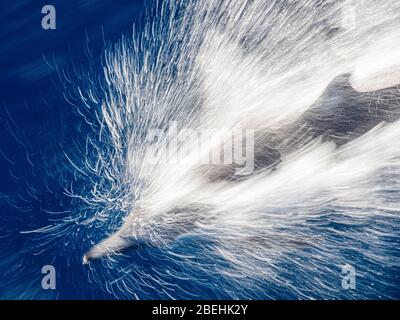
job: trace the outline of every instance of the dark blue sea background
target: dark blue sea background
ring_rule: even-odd
[[[123,34],[132,34],[133,25],[141,19],[145,4],[140,0],[80,0],[46,1],[21,0],[0,2],[0,99],[0,178],[0,298],[7,299],[21,298],[26,299],[55,298],[112,298],[97,290],[86,292],[88,287],[72,280],[84,271],[81,264],[68,265],[68,257],[55,268],[65,275],[57,278],[57,292],[39,290],[42,265],[54,263],[55,255],[54,248],[40,254],[31,252],[29,237],[23,235],[19,231],[30,230],[32,226],[42,226],[49,225],[49,216],[42,209],[53,207],[55,211],[61,211],[66,200],[61,186],[57,181],[61,181],[60,152],[69,149],[72,141],[85,135],[82,118],[72,108],[65,98],[65,78],[60,74],[79,68],[86,73],[96,68],[101,71],[100,58],[107,44],[117,42]],[[56,9],[56,30],[45,30],[40,26],[43,16],[41,12],[43,5],[52,4]],[[37,194],[26,194],[29,189]],[[43,181],[47,180],[48,188],[44,186]],[[77,256],[83,252],[76,252]]]
[[[358,241],[342,238],[350,244],[336,259],[324,262],[316,248],[305,248],[295,257],[281,260],[280,276],[288,279],[290,286],[279,285],[270,280],[258,279],[252,287],[234,285],[222,276],[194,271],[162,257],[163,253],[156,248],[151,248],[131,254],[129,264],[144,274],[155,274],[151,280],[141,282],[131,279],[123,260],[115,270],[104,270],[103,277],[99,266],[95,273],[88,272],[88,267],[82,265],[82,255],[91,246],[82,239],[85,233],[64,230],[59,239],[46,236],[39,238],[26,231],[43,228],[53,224],[53,220],[67,216],[66,212],[76,205],[64,192],[69,180],[75,179],[74,172],[67,168],[64,153],[77,148],[73,141],[81,141],[89,131],[84,118],[75,111],[68,98],[71,94],[70,81],[80,81],[73,74],[102,73],[101,56],[106,46],[116,42],[124,35],[131,36],[134,23],[140,29],[143,13],[148,3],[144,0],[85,0],[21,1],[0,1],[0,299],[150,299],[154,298],[215,299],[221,298],[298,299],[300,292],[312,298],[400,298],[400,267],[393,264],[379,264],[358,253],[357,249],[370,250],[372,257],[381,244],[371,245],[371,241]],[[333,231],[353,229],[354,240],[364,226],[374,225],[379,230],[387,230],[391,237],[387,237],[384,250],[391,261],[399,261],[400,253],[399,219],[387,220],[350,221],[349,226],[340,223],[335,212],[327,212],[325,221],[309,221],[311,230],[324,230],[324,237],[336,237],[338,233]],[[346,291],[341,288],[341,267],[345,262],[358,266],[357,291]],[[41,285],[42,267],[51,264],[57,271],[57,290],[44,290]],[[43,30],[41,8],[47,4],[55,5],[57,26],[56,30]],[[175,250],[181,254],[196,254],[196,239],[182,238],[175,245]],[[317,261],[306,275],[300,265],[310,264],[309,257]],[[92,234],[94,243],[103,238],[107,230],[99,230],[97,237]],[[182,275],[181,279],[166,279],[171,272]],[[158,284],[172,283],[163,290]],[[326,269],[335,271],[323,276]],[[171,270],[160,275],[159,270]],[[324,287],[328,288],[324,296]]]

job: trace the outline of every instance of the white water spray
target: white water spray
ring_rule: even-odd
[[[397,0],[375,1],[263,0],[235,1],[223,0],[157,1],[154,18],[131,40],[125,38],[105,53],[104,74],[106,81],[105,97],[101,103],[100,135],[108,135],[111,152],[104,158],[101,143],[92,142],[99,151],[95,166],[87,166],[88,171],[103,172],[105,180],[112,181],[108,194],[100,194],[97,184],[86,201],[106,201],[123,185],[128,185],[137,200],[124,206],[132,209],[126,216],[122,227],[85,254],[84,261],[113,255],[144,240],[163,247],[182,234],[207,236],[215,240],[214,252],[235,265],[229,272],[230,276],[274,277],[273,266],[282,253],[322,241],[318,236],[307,238],[296,227],[307,224],[307,220],[324,215],[329,208],[334,208],[357,220],[370,215],[397,215],[400,197],[384,198],[381,191],[399,191],[395,180],[383,179],[388,173],[394,177],[399,173],[400,137],[399,115],[400,51],[400,4]],[[240,178],[231,173],[231,165],[200,165],[190,159],[220,148],[220,142],[229,140],[233,131],[239,129],[252,129],[256,133],[253,155],[257,167],[252,174]],[[178,144],[176,150],[161,148],[169,135],[156,142],[148,138],[152,130],[159,129],[167,133],[171,123],[178,123]],[[187,128],[198,131],[218,129],[213,138],[208,140],[206,149],[198,147],[194,140],[180,135]],[[164,161],[184,148],[191,151],[178,161]],[[90,91],[83,99],[93,101]],[[326,252],[329,245],[319,247]]]

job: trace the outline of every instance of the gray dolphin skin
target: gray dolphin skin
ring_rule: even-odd
[[[294,151],[315,139],[334,142],[337,147],[341,147],[366,133],[383,122],[392,122],[400,119],[400,85],[369,92],[357,92],[350,83],[351,74],[345,74],[336,78],[330,83],[321,96],[299,119],[283,128],[273,131],[267,129],[257,130],[255,135],[254,174],[267,169],[274,169],[284,156]],[[249,176],[235,176],[238,166],[233,164],[225,166],[217,165],[206,165],[203,171],[210,182],[223,180],[238,181],[249,178]]]

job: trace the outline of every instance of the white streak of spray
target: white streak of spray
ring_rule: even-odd
[[[400,56],[400,3],[396,0],[325,1],[309,0],[277,1],[254,0],[250,1],[193,0],[189,1],[161,1],[156,3],[156,18],[146,24],[145,29],[130,40],[125,38],[105,53],[104,75],[107,83],[106,93],[101,105],[101,134],[109,134],[112,151],[106,160],[99,150],[97,164],[110,179],[129,186],[136,198],[133,211],[127,212],[124,224],[118,231],[86,253],[83,261],[112,255],[142,239],[163,246],[182,233],[211,236],[216,242],[215,251],[236,266],[228,271],[230,276],[273,277],[272,266],[281,252],[293,249],[292,243],[313,243],[318,237],[302,240],[302,235],[291,233],[291,226],[305,224],[307,219],[321,215],[324,207],[347,208],[346,215],[360,218],[380,212],[386,216],[398,210],[398,201],[385,202],[378,192],[385,188],[398,190],[394,185],[386,186],[381,173],[388,169],[394,175],[399,171],[400,129],[398,122],[382,123],[364,135],[339,148],[332,142],[315,139],[300,146],[284,157],[274,170],[264,170],[240,182],[222,181],[211,183],[205,181],[200,169],[191,162],[167,162],[165,152],[157,152],[161,143],[148,143],[149,131],[155,128],[167,131],[172,120],[181,128],[217,128],[221,138],[236,128],[278,131],[300,118],[322,94],[332,80],[342,74],[351,73],[350,83],[357,91],[364,92],[390,87],[399,84]],[[348,6],[354,9],[349,11],[356,14],[354,27],[343,26],[343,13]],[[96,186],[88,202],[109,197],[98,193]],[[189,157],[196,157],[201,151],[192,146]],[[209,149],[217,148],[216,139],[210,142]],[[191,145],[186,139],[180,146]],[[119,186],[114,184],[109,194]]]

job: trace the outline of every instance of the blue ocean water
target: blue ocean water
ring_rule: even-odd
[[[115,42],[124,34],[131,34],[134,23],[140,20],[145,4],[143,0],[105,0],[39,1],[21,0],[19,1],[1,1],[0,6],[0,18],[2,22],[0,29],[0,105],[1,132],[0,139],[0,203],[1,209],[0,244],[0,298],[29,298],[57,297],[62,298],[105,297],[101,293],[95,294],[76,287],[66,278],[66,285],[59,284],[60,291],[55,294],[39,290],[41,269],[44,264],[50,264],[54,259],[52,250],[33,255],[29,248],[29,237],[22,235],[19,231],[30,230],[32,226],[49,225],[48,216],[43,211],[44,207],[60,210],[66,200],[61,187],[57,181],[62,174],[58,162],[60,152],[69,148],[72,140],[85,135],[82,125],[83,119],[72,110],[72,106],[66,101],[65,94],[68,90],[58,74],[78,67],[86,71],[96,69],[101,70],[100,57],[107,44]],[[52,4],[56,9],[56,30],[45,30],[40,26],[44,15],[40,12],[45,4]],[[81,263],[65,266],[65,271],[73,277],[82,272]],[[53,185],[45,187],[43,183],[45,179],[53,180]],[[29,195],[25,192],[29,189],[36,194]],[[47,170],[54,171],[50,175],[55,179],[50,179]]]
[[[67,81],[79,81],[69,76],[81,73],[102,73],[101,56],[106,44],[118,41],[123,34],[131,35],[133,23],[140,21],[146,1],[112,0],[51,1],[57,11],[57,30],[45,30],[41,28],[41,9],[48,1],[26,1],[1,2],[0,7],[0,122],[0,208],[0,299],[154,299],[182,298],[187,299],[252,298],[257,299],[297,299],[302,297],[339,299],[356,298],[370,299],[383,298],[400,298],[400,248],[399,219],[383,220],[370,218],[362,221],[348,221],[345,225],[337,212],[331,211],[320,221],[309,220],[305,233],[318,234],[326,238],[343,236],[341,248],[331,248],[338,253],[326,259],[316,247],[301,248],[280,260],[278,273],[280,278],[287,279],[287,286],[268,279],[245,279],[242,286],[213,271],[227,262],[212,259],[202,260],[203,239],[179,238],[170,250],[176,255],[191,255],[199,257],[197,262],[203,265],[202,272],[165,255],[165,251],[152,247],[139,248],[120,259],[107,269],[100,263],[89,266],[82,265],[82,255],[90,246],[90,242],[82,240],[90,236],[93,243],[103,238],[108,230],[99,230],[97,234],[89,234],[75,226],[63,229],[57,238],[23,232],[50,226],[55,220],[68,217],[68,211],[80,207],[64,193],[69,181],[79,180],[66,164],[63,153],[76,149],[74,143],[89,133],[84,117],[77,114],[68,98],[71,89]],[[341,266],[347,262],[358,267],[357,290],[344,290],[341,286]],[[57,290],[44,290],[41,285],[42,266],[52,264],[57,271]],[[372,235],[374,230],[386,230],[391,236],[386,238],[384,248],[377,242],[357,240]],[[389,260],[377,263],[373,253],[384,250]],[[360,249],[371,253],[371,257],[359,254]],[[355,237],[346,238],[349,233]],[[304,264],[313,268],[303,268]]]

